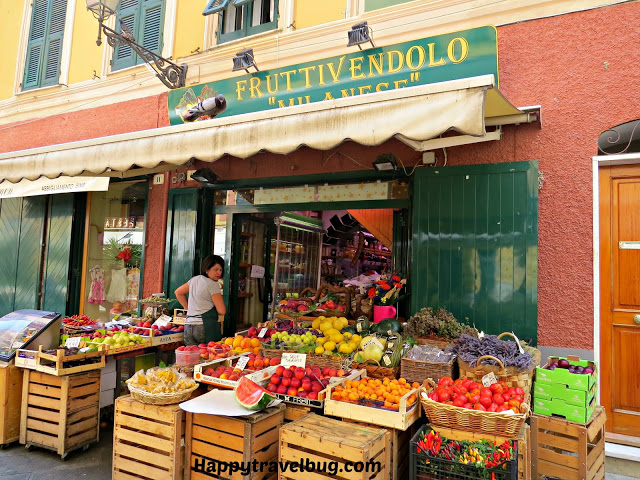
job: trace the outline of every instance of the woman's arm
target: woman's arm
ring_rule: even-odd
[[[189,292],[189,285],[190,284],[186,283],[178,287],[174,292],[175,294],[177,299],[183,307],[183,308],[188,309],[188,302],[186,294]]]
[[[223,316],[226,314],[226,308],[224,303],[222,293],[218,293],[211,296],[212,300],[217,311],[218,315]]]

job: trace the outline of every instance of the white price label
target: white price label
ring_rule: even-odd
[[[290,366],[294,366],[305,367],[306,363],[306,354],[297,353],[283,352],[281,358],[281,365],[286,368]]]
[[[380,341],[375,337],[366,342],[362,347],[362,350],[364,350],[370,345],[374,345],[378,346],[381,350],[384,350],[384,348]]]
[[[497,379],[494,373],[493,372],[489,372],[489,373],[483,376],[482,379],[482,383],[484,387],[490,387],[492,384],[497,383]]]
[[[264,278],[265,272],[265,268],[261,266],[257,265],[252,265],[251,267],[250,278]]]
[[[79,353],[84,353],[90,350],[91,347],[84,347],[80,349],[79,348]]]
[[[68,337],[65,343],[65,347],[70,348],[78,348],[80,344],[81,338],[81,337],[77,336],[79,337]]]
[[[234,368],[236,368],[240,370],[244,370],[249,360],[249,357],[245,355],[246,356],[243,356],[239,359]]]
[[[268,330],[268,328],[262,328],[258,334],[259,339],[260,338],[264,338]]]

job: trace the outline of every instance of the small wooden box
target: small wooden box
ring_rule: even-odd
[[[329,464],[335,466],[341,478],[345,475],[351,479],[386,480],[391,478],[391,436],[386,429],[361,426],[357,428],[346,422],[332,419],[311,413],[280,428],[280,446],[279,461],[287,465],[287,471],[279,471],[279,480],[294,479],[307,480],[311,478],[316,480],[337,478],[336,473],[327,469],[311,473],[307,471],[301,472],[299,467],[304,464],[313,462],[321,470]],[[290,467],[295,466],[295,471]]]
[[[22,394],[23,370],[12,364],[1,363],[0,366],[0,445],[5,445],[19,440],[20,436],[21,404]]]
[[[531,428],[532,478],[536,480],[543,477],[556,477],[566,480],[601,480],[605,478],[605,430],[606,414],[604,408],[599,406],[594,412],[589,423],[585,425],[569,422],[563,419],[533,414],[531,418]]]
[[[55,451],[64,458],[71,451],[88,445],[99,440],[99,406],[101,371],[93,371],[67,376],[56,376],[30,370],[24,370],[23,375],[22,405],[20,431],[20,442],[28,447],[34,445]]]
[[[284,417],[284,422],[289,422],[297,420],[308,414],[312,412],[312,407],[300,405],[292,404],[286,404],[286,407]]]
[[[146,404],[136,401],[130,395],[115,399],[115,412],[112,475],[113,480],[128,480],[134,478],[141,480],[182,480],[184,469],[185,413],[177,404],[163,406]]]
[[[531,450],[530,427],[525,423],[522,427],[517,437],[518,445],[518,480],[531,480]],[[490,435],[483,433],[475,433],[433,426],[433,429],[438,432],[444,437],[453,440],[464,440],[473,441],[485,439],[500,443],[512,439],[507,437]]]
[[[103,345],[98,345],[99,351],[66,356],[64,349],[57,349],[55,355],[44,353],[42,346],[39,346],[39,351],[36,360],[37,364],[36,369],[41,372],[53,375],[61,376],[101,369],[105,367],[105,356],[106,352]],[[83,361],[88,360],[92,363],[86,363],[81,365],[69,367],[69,362],[78,361]]]
[[[255,480],[274,477],[276,472],[269,471],[269,467],[252,471],[247,476],[238,471],[232,474],[228,471],[205,473],[209,468],[217,468],[216,462],[236,462],[240,465],[247,466],[255,460],[259,464],[263,462],[276,462],[278,458],[278,448],[279,430],[284,421],[285,407],[283,403],[246,417],[230,417],[187,413],[187,439],[186,458],[189,462],[185,476],[185,480],[232,479]]]
[[[389,480],[408,480],[410,473],[410,442],[416,431],[417,424],[415,423],[405,431],[392,428],[385,428],[389,431],[391,440],[390,446],[391,450],[391,454],[390,475]],[[367,423],[354,421],[349,419],[344,419],[345,422],[362,426],[368,428],[379,429],[381,427]]]

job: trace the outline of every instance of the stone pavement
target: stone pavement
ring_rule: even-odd
[[[81,449],[68,454],[64,461],[54,452],[36,447],[32,447],[28,452],[23,445],[15,443],[0,451],[0,480],[111,480],[113,430],[110,426],[100,430],[100,440],[98,444],[93,444],[85,452]],[[613,473],[606,473],[606,480],[636,480],[640,475],[640,470],[637,478]]]

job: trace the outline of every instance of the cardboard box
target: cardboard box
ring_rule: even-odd
[[[567,359],[571,365],[574,365],[593,368],[594,374],[573,374],[568,369],[558,368],[554,370],[549,370],[545,368],[537,367],[536,372],[536,379],[545,381],[551,383],[558,383],[566,385],[569,388],[577,390],[590,391],[596,382],[597,374],[597,363],[593,361],[583,360],[576,356],[570,356],[566,357],[550,357],[546,366],[561,359]]]
[[[567,421],[584,424],[588,423],[597,405],[594,397],[588,406],[584,407],[569,404],[562,400],[558,399],[546,399],[537,397],[534,401],[534,413],[537,414],[547,416],[558,415],[564,417]]]
[[[597,384],[594,384],[591,390],[587,391],[572,389],[565,384],[548,382],[541,380],[536,380],[534,384],[533,391],[535,398],[546,399],[546,400],[555,399],[563,400],[568,404],[583,407],[589,406],[597,391]]]

